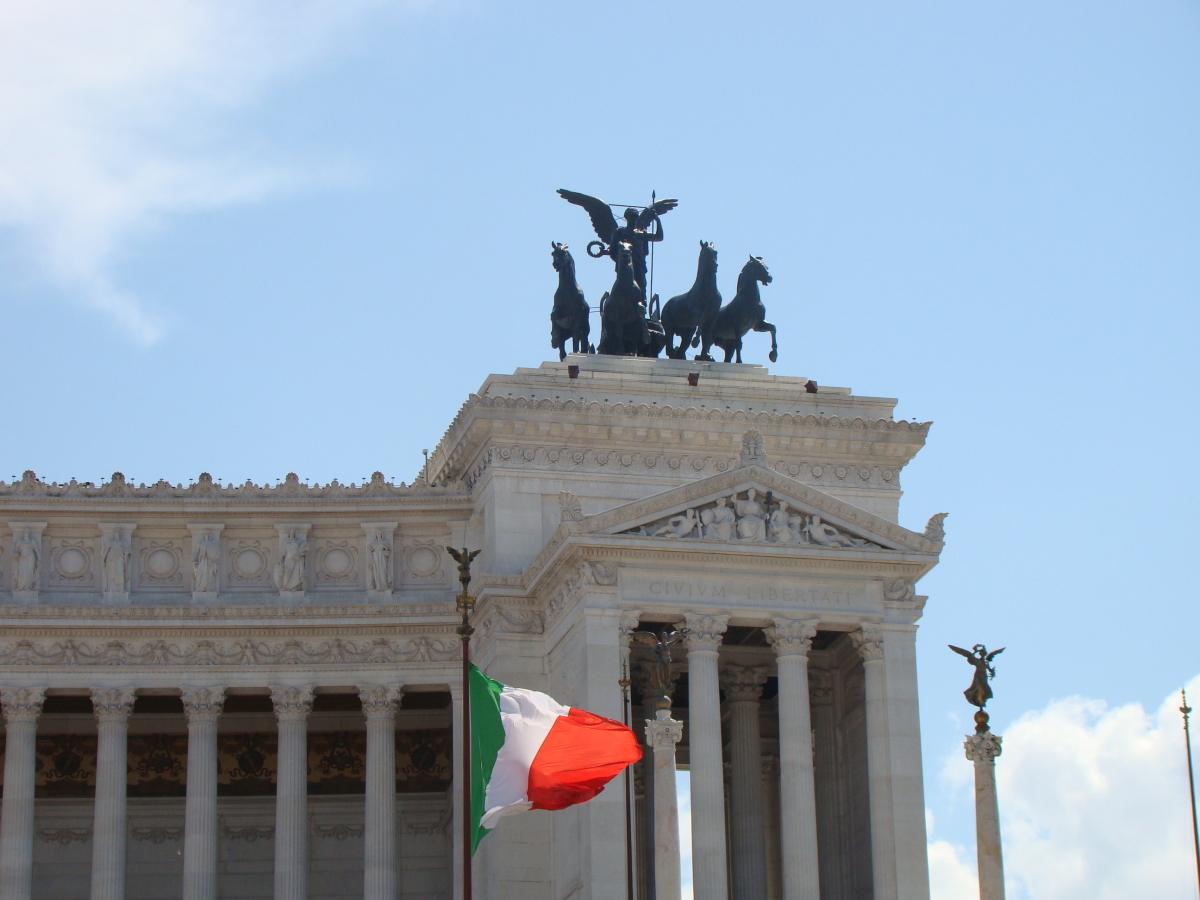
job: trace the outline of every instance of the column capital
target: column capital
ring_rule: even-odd
[[[93,688],[91,692],[94,712],[99,723],[124,723],[130,714],[136,697],[137,688]]]
[[[742,702],[747,701],[756,702],[760,700],[763,686],[767,679],[770,670],[765,667],[749,667],[729,664],[724,667],[721,677],[721,684],[725,691],[727,702]]]
[[[774,625],[763,630],[778,657],[789,656],[799,656],[806,657],[811,647],[812,640],[817,632],[817,620],[798,620],[781,617],[773,618]]]
[[[658,719],[646,719],[647,745],[654,749],[674,750],[675,746],[682,738],[683,723],[668,717]]]
[[[0,699],[2,699],[4,720],[10,725],[22,722],[35,722],[41,712],[46,688],[42,687],[24,688],[15,688],[3,687],[0,691]]]
[[[226,689],[222,687],[186,687],[181,687],[181,696],[188,722],[215,722],[222,712]]]
[[[622,610],[619,623],[619,633],[622,646],[629,649],[631,643],[631,635],[633,631],[637,630],[640,623],[642,612],[641,610]]]
[[[359,686],[359,695],[365,717],[369,720],[378,719],[394,719],[396,712],[396,703],[400,697],[401,689],[399,685],[371,685],[367,686]]]
[[[883,629],[877,624],[863,623],[858,631],[851,632],[850,636],[853,643],[865,662],[878,661],[884,658],[884,648],[883,644],[884,638]]]
[[[270,690],[276,718],[278,722],[291,721],[305,721],[311,710],[315,688],[311,686],[272,686]]]
[[[989,731],[982,734],[976,734],[968,735],[964,742],[964,747],[966,758],[973,763],[981,763],[994,764],[995,759],[1002,754],[1002,737],[993,734]]]
[[[697,651],[718,651],[723,635],[727,629],[727,624],[730,617],[728,614],[717,615],[697,614],[686,613],[685,618],[685,643],[689,653]]]

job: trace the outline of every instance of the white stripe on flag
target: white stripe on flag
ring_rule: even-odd
[[[569,714],[569,709],[543,693],[505,686],[499,697],[500,712],[505,736],[485,791],[485,812],[479,825],[491,830],[502,816],[526,810],[531,805],[527,795],[529,772],[532,762],[556,720]]]

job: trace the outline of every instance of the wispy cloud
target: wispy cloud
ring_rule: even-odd
[[[162,322],[112,279],[112,265],[132,240],[170,215],[259,199],[307,177],[281,161],[263,158],[233,124],[231,114],[256,104],[272,84],[291,74],[336,43],[364,14],[386,0],[295,0],[291,2],[196,0],[107,0],[0,0],[0,226],[47,281],[115,319],[136,339],[151,343],[162,334]]]

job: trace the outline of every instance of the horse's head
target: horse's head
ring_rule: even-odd
[[[743,273],[749,275],[764,285],[769,285],[772,281],[772,277],[763,262],[761,257],[756,257],[751,254],[749,260],[745,265],[743,269]]]
[[[562,271],[564,266],[571,262],[571,257],[568,251],[568,245],[559,243],[552,241],[552,260],[553,268],[557,271]]]
[[[713,243],[700,240],[700,252],[698,266],[701,271],[706,271],[717,272],[717,251]]]

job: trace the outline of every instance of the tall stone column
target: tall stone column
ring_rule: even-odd
[[[655,768],[654,756],[645,756],[637,765],[641,767],[642,777],[642,793],[640,825],[640,855],[642,862],[639,866],[638,893],[639,900],[652,900],[655,896],[654,868],[655,864],[654,808],[655,784],[654,780]],[[653,747],[650,741],[649,724],[656,716],[655,702],[657,697],[651,686],[652,663],[640,663],[634,671],[634,683],[643,699],[642,715],[634,720],[646,723],[645,738],[647,746]],[[674,685],[673,680],[669,692],[673,695]]]
[[[307,787],[307,717],[311,710],[313,695],[312,686],[280,687],[270,689],[278,726],[278,746],[274,878],[274,900],[307,900],[308,878]]]
[[[395,900],[397,887],[396,868],[396,750],[395,715],[400,686],[360,686],[359,693],[366,720],[367,741],[364,846],[364,900]]]
[[[974,763],[977,840],[977,854],[980,900],[1004,900],[1005,894],[998,802],[995,777],[995,759],[1002,753],[1002,738],[987,731],[968,736],[963,744],[967,759]]]
[[[892,813],[890,747],[888,736],[887,699],[882,628],[876,625],[865,624],[850,635],[864,661],[868,778],[872,848],[872,870],[875,900],[897,900],[896,861]]]
[[[32,887],[32,864],[34,833],[34,787],[37,720],[41,712],[45,688],[0,688],[6,727],[6,742],[2,806],[0,810],[0,900],[30,900]]]
[[[760,717],[760,697],[769,672],[767,668],[726,665],[722,679],[730,721],[731,752],[730,823],[733,896],[739,900],[767,900],[767,891],[761,738]]]
[[[781,782],[780,760],[778,756],[763,756],[762,767],[762,783],[764,818],[766,823],[765,841],[767,895],[771,898],[779,898],[783,896],[782,862],[780,840],[781,815],[780,810]]]
[[[781,834],[784,900],[818,900],[820,884],[808,669],[808,654],[816,628],[815,621],[774,618],[775,625],[765,630],[777,656],[779,737],[781,768]]]
[[[91,900],[125,900],[127,752],[128,719],[136,696],[135,688],[94,688],[91,694],[98,725],[98,736],[91,878]]]
[[[676,745],[682,737],[683,723],[670,718],[670,710],[659,710],[656,719],[646,719],[647,743],[653,750],[654,784],[654,900],[681,900],[681,863],[679,841],[678,801],[676,791]],[[696,878],[693,874],[693,890],[695,894]],[[695,847],[693,842],[693,859],[695,859]]]
[[[718,671],[718,650],[730,616],[687,614],[685,639],[688,652],[689,737],[691,790],[693,892],[696,900],[728,900],[723,754]],[[656,801],[661,796],[656,780]]]
[[[217,801],[217,722],[223,706],[225,689],[221,687],[182,687],[181,694],[188,722],[188,755],[187,759],[182,900],[217,900],[218,832]]]
[[[832,674],[827,670],[815,669],[810,666],[809,671],[812,729],[814,745],[815,795],[816,803],[821,895],[825,897],[840,897],[843,891],[842,887],[839,832],[839,797],[838,793],[839,771],[836,728],[833,701],[834,683]]]

